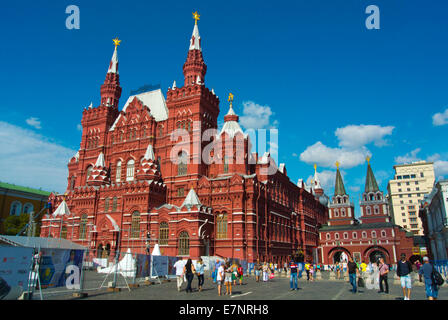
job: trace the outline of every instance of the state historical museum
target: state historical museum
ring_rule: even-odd
[[[158,244],[163,255],[197,258],[202,255],[214,255],[238,258],[252,262],[257,259],[283,262],[294,252],[301,249],[309,260],[316,254],[319,238],[318,228],[327,222],[328,209],[320,195],[290,181],[283,163],[277,167],[268,152],[261,156],[252,152],[249,138],[240,127],[230,99],[230,108],[224,119],[224,126],[218,130],[219,98],[205,86],[206,65],[204,61],[196,17],[186,61],[183,66],[184,84],[180,88],[174,83],[165,96],[160,89],[129,96],[120,112],[118,107],[121,94],[117,49],[120,40],[115,40],[115,49],[103,84],[100,89],[101,101],[99,106],[84,109],[82,119],[82,138],[79,151],[68,163],[69,172],[65,196],[51,194],[52,211],[65,201],[72,214],[65,216],[42,219],[42,237],[63,237],[93,249],[104,248],[113,255],[118,245],[121,252],[130,248],[133,253],[144,253],[148,242],[151,248]],[[223,144],[222,154],[209,154],[222,160],[208,164],[201,160],[204,149],[211,143],[215,146]],[[200,142],[206,129],[216,129],[217,133],[208,143]],[[185,131],[190,140],[173,139],[172,133],[177,130]],[[275,172],[268,172],[268,167],[275,166]]]

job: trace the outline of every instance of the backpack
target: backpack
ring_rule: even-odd
[[[433,267],[433,270],[431,274],[431,279],[434,285],[440,286],[443,285],[444,281],[442,277],[438,271]]]

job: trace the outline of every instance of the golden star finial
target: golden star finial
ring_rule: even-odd
[[[113,39],[113,40],[115,47],[119,46],[121,41],[122,40],[120,40],[117,38]]]
[[[200,16],[197,11],[193,13],[193,19],[195,20],[195,24],[197,24],[197,21],[200,20]]]
[[[317,164],[314,164],[314,168],[316,172],[317,169]]]
[[[371,157],[369,156],[367,156],[366,159],[368,163],[369,165],[370,163],[370,161]]]
[[[337,168],[338,170],[339,168],[340,163],[338,161],[337,160],[335,164]]]

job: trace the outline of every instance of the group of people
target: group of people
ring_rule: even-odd
[[[182,260],[178,260],[173,266],[176,270],[177,286],[178,291],[181,291],[182,283],[183,285],[184,279],[187,283],[186,292],[189,293],[193,292],[192,286],[192,282],[194,279],[195,274],[198,279],[198,292],[202,291],[204,282],[204,273],[205,265],[200,257],[195,265],[190,258],[186,263]]]
[[[413,264],[406,259],[406,255],[402,253],[401,259],[397,264],[397,268],[396,272],[398,277],[400,278],[400,282],[403,292],[403,300],[410,300],[411,290],[412,286],[411,273],[414,270],[418,272],[420,282],[424,277],[426,297],[430,300],[436,300],[438,296],[438,287],[433,278],[434,267],[429,262],[429,258],[425,256],[423,259],[423,266],[418,260]],[[353,294],[357,292],[357,281],[362,273],[366,271],[366,264],[364,263],[359,264],[354,261],[350,256],[347,265],[347,271]],[[388,275],[390,271],[389,264],[385,263],[384,258],[380,258],[377,265],[378,275],[379,289],[378,293],[390,294],[389,293]]]
[[[224,284],[226,290],[224,295],[232,295],[232,282],[235,287],[238,280],[238,285],[243,285],[243,275],[244,271],[240,263],[234,261],[232,264],[227,259],[223,262],[218,260],[215,264],[214,269],[212,273],[213,282],[217,284],[218,291],[218,295],[221,296],[222,294],[222,285]]]

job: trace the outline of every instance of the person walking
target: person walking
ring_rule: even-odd
[[[263,282],[267,282],[269,277],[268,274],[269,268],[267,263],[265,262],[263,265],[263,270],[262,268],[263,274]]]
[[[305,264],[305,269],[307,276],[307,281],[311,280],[310,279],[310,264],[308,263]]]
[[[424,278],[426,295],[427,299],[432,300],[437,300],[438,296],[438,288],[436,284],[432,279],[432,275],[434,268],[429,262],[429,259],[426,255],[423,259],[423,264],[418,271],[420,283],[422,280],[422,275]]]
[[[257,261],[254,266],[254,270],[255,274],[256,282],[259,282],[262,270],[262,266],[259,259],[257,259]]]
[[[193,279],[194,279],[194,275],[196,272],[196,271],[191,259],[189,258],[187,261],[187,262],[184,267],[184,273],[187,281],[187,285],[186,292],[192,292],[191,284]]]
[[[290,287],[291,291],[296,290],[298,290],[298,277],[297,273],[298,265],[296,261],[297,260],[296,257],[292,257],[291,260],[289,267],[290,267]]]
[[[303,272],[304,268],[304,264],[303,262],[299,262],[297,263],[298,267],[298,279],[301,279],[302,277]],[[298,257],[297,260],[299,259]]]
[[[309,278],[311,281],[315,281],[314,280],[315,266],[312,264],[310,264],[309,271]]]
[[[204,282],[204,273],[205,265],[203,262],[202,258],[199,257],[198,261],[195,268],[196,268],[196,272],[198,279],[198,289],[201,293]]]
[[[352,284],[352,288],[351,292],[355,294],[357,291],[357,275],[359,275],[359,269],[356,263],[354,262],[352,257],[350,255],[349,257],[349,261],[347,265],[347,270],[350,282],[351,286]]]
[[[403,291],[403,300],[410,300],[411,289],[412,287],[411,278],[410,274],[412,270],[412,264],[408,261],[406,259],[406,254],[402,252],[401,256],[401,260],[397,263],[397,268],[396,272],[398,277],[400,277],[401,286]],[[407,295],[406,292],[406,288],[407,290]]]
[[[341,268],[338,261],[337,263],[336,261],[336,265],[335,267],[337,275],[337,279],[340,279],[341,277],[340,278],[341,274]]]
[[[380,291],[377,292],[380,293],[384,293],[388,294],[389,292],[388,280],[389,266],[385,263],[384,258],[380,258],[379,265],[379,281]],[[383,283],[383,281],[385,285],[385,289],[384,291]]]
[[[232,273],[232,277],[233,285],[236,286],[236,281],[238,276],[238,272],[237,271],[238,267],[236,261],[234,260],[231,266]]]
[[[237,272],[238,270],[238,275],[239,285],[242,285],[243,283],[243,277],[244,271],[241,265],[241,264],[238,263],[238,267]]]
[[[287,269],[288,265],[286,261],[284,263],[284,269],[283,267],[285,275],[287,274]]]
[[[176,269],[177,287],[177,288],[180,293],[183,282],[184,274],[184,268],[185,264],[183,260],[179,260],[172,266]]]
[[[217,281],[217,273],[218,269],[221,264],[221,261],[217,260],[216,259],[214,266],[213,272],[212,273],[213,283],[216,283]]]
[[[220,261],[219,260],[216,274],[216,278],[218,286],[218,295],[221,296],[221,291],[222,285],[224,281],[225,277],[225,271],[224,264]]]
[[[228,262],[225,268],[225,278],[224,282],[226,289],[226,295],[232,295],[232,280],[233,270],[229,263]]]

